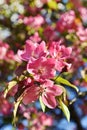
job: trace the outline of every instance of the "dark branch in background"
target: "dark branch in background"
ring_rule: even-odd
[[[73,98],[69,103],[70,107],[69,105],[70,109],[70,113],[72,113],[71,116],[71,120],[72,118],[74,122],[75,121],[77,125],[77,130],[84,130],[82,126],[79,118],[74,106],[74,103],[79,99],[85,98],[86,95],[87,97],[87,91],[83,92],[78,92],[78,93],[77,97]]]
[[[73,104],[69,107],[71,108],[69,109],[71,114],[71,118],[75,123],[76,121],[77,129],[78,130],[84,130],[81,124],[80,119],[78,116],[77,111],[76,113],[75,108]]]
[[[85,98],[83,97],[87,96],[87,91],[83,91],[85,92],[78,92],[78,95],[69,102],[69,105],[71,105],[75,102],[80,98]]]

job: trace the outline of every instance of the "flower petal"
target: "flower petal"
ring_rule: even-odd
[[[57,103],[55,97],[49,94],[42,94],[42,99],[44,104],[49,108],[54,109],[56,107]]]

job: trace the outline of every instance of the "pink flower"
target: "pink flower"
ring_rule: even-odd
[[[72,51],[73,50],[69,47],[66,47],[62,45],[60,45],[60,42],[52,42],[51,44],[50,42],[49,50],[50,56],[55,59],[56,59],[55,64],[55,66],[56,70],[61,71],[62,71],[62,70],[66,65],[69,69],[71,65],[64,61],[69,58]]]
[[[32,128],[31,126],[30,130],[44,130],[44,128],[46,128],[48,126],[52,126],[53,122],[53,121],[52,117],[44,113],[40,112],[36,115],[36,117],[32,122]]]
[[[14,106],[3,97],[1,91],[0,94],[1,95],[0,98],[0,113],[2,113],[4,115],[8,115],[12,112],[11,111],[12,108]]]
[[[57,23],[57,29],[60,33],[61,32],[67,31],[71,29],[75,29],[76,27],[75,20],[76,16],[75,18],[75,12],[72,10],[69,11],[61,15],[60,18]]]
[[[38,110],[34,107],[32,107],[28,108],[30,107],[26,108],[23,104],[19,107],[21,108],[21,112],[24,116],[24,117],[28,119],[31,124],[31,128],[30,126],[29,130],[43,130],[45,126],[46,127],[49,126],[49,127],[53,125],[53,118],[49,115],[46,114],[42,112],[36,111]]]
[[[38,15],[34,17],[32,16],[28,17],[24,17],[24,24],[28,25],[33,28],[36,29],[38,29],[44,22],[44,18],[42,16]]]
[[[23,99],[24,104],[28,104],[36,101],[37,99],[38,101],[39,95],[39,87],[37,85],[33,84],[31,85],[30,83],[28,86],[28,90],[27,88],[24,93],[25,93],[25,95]]]
[[[77,9],[81,7],[82,5],[82,1],[80,0],[75,1],[77,0],[71,0],[69,1],[73,3],[73,7]]]
[[[44,2],[44,4],[49,2],[51,0],[40,0],[43,4]]]
[[[58,38],[59,37],[55,34],[57,33],[55,32],[53,27],[49,26],[48,25],[45,29],[44,27],[44,33],[43,31],[45,39],[48,41],[52,41]]]
[[[72,64],[72,67],[71,68],[72,72],[75,72],[79,67],[84,65],[84,63],[82,59],[83,59],[82,56],[81,52],[81,48],[79,48],[79,47],[75,45],[75,46],[72,47],[72,53],[69,59]]]
[[[87,23],[87,8],[83,7],[80,7],[79,10],[81,18],[83,22]]]
[[[27,89],[26,89],[24,93],[25,93],[25,95],[23,99],[24,104],[28,104],[33,102],[37,100],[41,95],[43,103],[49,108],[53,109],[54,108],[57,106],[57,102],[55,97],[58,96],[60,96],[63,92],[62,88],[60,86],[52,84],[54,83],[54,82],[50,80],[46,80],[44,81],[41,83],[40,82],[40,86],[36,81],[36,83],[32,83],[31,85],[31,83],[29,84]]]
[[[46,47],[46,45],[44,41],[43,41],[39,44],[35,42],[33,42],[30,40],[26,40],[26,43],[24,51],[20,50],[19,49],[18,54],[21,60],[28,61],[32,59],[37,59],[41,57],[41,56],[45,56],[47,52]]]
[[[35,32],[33,36],[30,37],[30,40],[34,42],[38,42],[37,43],[41,41],[41,37],[40,39],[38,32]]]
[[[52,58],[54,58],[58,60],[63,59],[65,59],[69,57],[72,51],[71,47],[65,47],[64,45],[60,45],[60,41],[58,42],[51,42],[49,48],[50,56],[51,54]]]
[[[6,54],[5,58],[7,61],[12,60],[16,59],[15,58],[15,56],[13,50],[8,50]]]
[[[42,84],[40,85],[41,91],[40,91],[42,98],[43,103],[49,108],[53,109],[54,108],[58,105],[56,99],[55,98],[56,96],[60,96],[63,92],[62,88],[58,85],[54,85],[52,81],[51,80],[47,80]]]
[[[42,57],[40,58],[29,63],[28,63],[27,67],[27,71],[33,75],[34,79],[38,81],[43,80],[48,78],[49,79],[53,78],[54,77],[56,73],[55,68],[55,59],[51,58],[47,58],[49,59]]]
[[[85,42],[83,41],[87,41],[87,28],[84,29],[82,26],[79,26],[77,32],[76,33],[80,40],[80,41]]]
[[[6,43],[2,43],[4,42],[0,41],[0,60],[6,59],[5,58],[6,54],[9,47],[10,46]]]
[[[0,60],[3,60],[6,54],[7,50],[5,47],[0,47]]]
[[[29,78],[28,78],[26,79],[25,79],[21,81],[16,85],[13,87],[12,91],[10,91],[10,93],[13,97],[15,94],[15,99],[16,101],[18,97],[22,94],[23,94],[23,102],[26,104],[31,103],[35,101],[39,98],[39,89],[38,85],[34,83],[34,81]],[[13,92],[13,89],[17,89],[15,90]]]
[[[8,44],[1,41],[0,42],[0,60],[4,60],[9,62],[11,60],[15,60],[16,58],[15,59],[15,55],[13,51],[14,50],[11,50],[9,45]]]
[[[53,120],[52,117],[44,113],[40,112],[39,115],[39,120],[42,126],[43,123],[43,126],[51,126],[53,124]]]

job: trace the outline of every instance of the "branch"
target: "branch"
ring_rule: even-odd
[[[72,114],[71,113],[71,118],[76,122],[77,126],[77,130],[84,130],[82,126],[79,118],[77,113],[73,104],[75,102],[80,98],[85,98],[83,97],[87,96],[87,91],[83,92],[78,92],[78,93],[77,97],[73,98],[69,103],[70,107],[70,111]]]
[[[78,93],[77,97],[73,98],[69,103],[69,105],[71,105],[79,99],[77,98],[85,98],[83,97],[87,96],[87,91],[83,92],[78,92]]]

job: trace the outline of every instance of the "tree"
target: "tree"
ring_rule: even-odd
[[[1,78],[0,87],[0,94],[1,92],[0,101],[0,110],[2,123],[0,124],[0,128],[4,130],[4,126],[12,123],[12,128],[20,130],[26,129],[33,130],[45,130],[52,129],[65,130],[69,128],[62,127],[62,123],[66,124],[65,116],[68,122],[67,125],[68,126],[74,122],[73,128],[69,129],[79,129],[77,130],[87,129],[83,124],[84,116],[86,119],[87,89],[86,91],[87,83],[87,53],[86,55],[87,49],[87,3],[86,1],[76,0],[78,1],[72,0],[67,1],[63,0],[25,0],[1,0],[0,5],[0,29],[1,33],[0,38],[0,80]],[[25,125],[24,121],[28,123]],[[58,125],[55,123],[59,121]],[[79,110],[81,111],[79,115]]]

